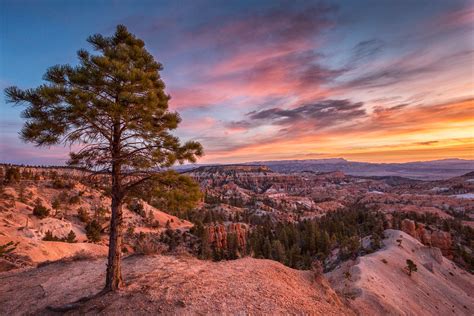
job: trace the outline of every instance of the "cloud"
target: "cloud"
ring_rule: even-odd
[[[409,153],[409,158],[418,157],[428,160],[430,149],[439,157],[443,155],[473,158],[465,148],[473,144],[472,134],[474,130],[474,99],[469,98],[445,103],[416,106],[403,104],[389,107],[378,107],[371,112],[365,111],[363,103],[346,100],[325,100],[294,108],[276,107],[247,113],[246,120],[231,122],[227,127],[241,128],[247,130],[246,135],[239,135],[236,142],[231,138],[220,138],[215,134],[213,141],[222,145],[215,149],[207,151],[209,161],[216,159],[229,162],[250,157],[265,157],[275,159],[299,158],[316,153],[324,154],[328,157],[342,156],[347,158],[356,157],[363,160],[373,161],[380,158],[372,156],[371,152],[379,154],[393,160],[403,159],[403,153]],[[276,133],[257,133],[265,126],[276,127]]]
[[[367,72],[351,80],[343,85],[344,88],[371,88],[384,87],[400,83],[426,74],[435,71],[434,65],[408,65],[401,62],[396,62],[396,63],[376,69],[370,72]]]
[[[334,24],[334,16],[337,11],[337,7],[323,4],[296,7],[282,4],[278,7],[242,15],[236,15],[231,17],[227,16],[217,19],[211,20],[196,28],[189,35],[188,40],[196,42],[202,45],[211,45],[214,49],[231,54],[241,51],[246,51],[253,49],[260,49],[264,47],[282,48],[306,41],[311,38],[319,34],[328,27]]]
[[[188,32],[181,44],[198,53],[199,65],[194,64],[188,78],[192,83],[192,88],[189,88],[189,82],[171,88],[173,98],[171,104],[179,108],[199,106],[214,106],[225,103],[244,97],[250,100],[247,104],[240,102],[244,106],[259,103],[269,98],[293,96],[301,100],[324,96],[326,92],[324,86],[330,83],[342,73],[344,69],[333,69],[324,65],[322,61],[323,56],[316,52],[320,35],[334,24],[334,17],[337,12],[337,7],[319,4],[310,6],[298,7],[286,5],[271,9],[222,19],[212,19]],[[207,51],[204,56],[199,55],[199,51]]]
[[[369,40],[362,41],[355,45],[353,49],[352,48],[352,53],[351,64],[358,63],[361,61],[365,61],[368,59],[373,57],[378,54],[384,49],[386,44],[383,40],[377,39],[371,39]]]
[[[447,29],[451,29],[455,28],[466,27],[466,26],[472,30],[472,24],[474,21],[474,6],[470,5],[466,7],[459,8],[445,12],[439,16],[438,16],[428,23],[429,27],[437,29],[437,30],[442,29],[446,30]]]
[[[279,137],[288,137],[288,135],[299,135],[311,133],[317,133],[326,128],[336,128],[349,122],[353,123],[354,120],[364,118],[367,114],[361,102],[354,103],[348,100],[322,100],[317,102],[303,105],[295,108],[286,108],[276,107],[258,111],[247,112],[245,120],[231,122],[227,124],[227,128],[242,129],[249,129],[258,128],[267,125],[279,126]]]
[[[415,145],[418,145],[427,146],[439,143],[439,141],[433,140],[432,141],[416,142]]]

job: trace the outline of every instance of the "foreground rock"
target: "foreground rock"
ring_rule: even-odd
[[[395,230],[387,230],[383,248],[376,252],[359,258],[354,262],[347,262],[337,269],[327,274],[327,276],[333,287],[340,295],[346,297],[351,307],[363,315],[472,315],[474,311],[474,276],[456,266],[453,262],[442,256],[440,249],[424,246],[417,240],[404,232]],[[412,260],[417,266],[418,271],[409,276],[405,268],[407,259]]]
[[[247,258],[238,260],[217,263],[185,257],[159,256],[135,256],[124,259],[124,275],[127,286],[125,290],[115,294],[110,294],[90,301],[80,309],[72,311],[71,314],[85,314],[132,315],[164,313],[169,314],[242,314],[243,312],[253,314],[300,314],[323,315],[348,315],[353,314],[344,307],[335,293],[324,279],[316,280],[312,272],[293,270],[273,261]],[[105,261],[101,259],[93,261],[57,262],[35,269],[0,274],[0,315],[11,315],[47,313],[46,305],[62,305],[99,291],[104,280]]]

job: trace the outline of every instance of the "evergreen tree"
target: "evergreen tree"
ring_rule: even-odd
[[[77,241],[76,239],[76,235],[73,230],[70,230],[70,231],[67,236],[66,239],[67,242],[70,243],[76,243]]]
[[[412,274],[412,272],[416,272],[417,270],[417,266],[412,260],[408,259],[407,258],[406,263],[407,264],[406,268],[408,272],[408,275],[411,276]]]
[[[190,142],[182,145],[177,137],[173,136],[170,131],[178,127],[180,120],[179,114],[168,111],[168,102],[170,98],[164,91],[165,86],[158,73],[163,68],[145,48],[144,42],[129,32],[125,26],[119,24],[114,35],[109,38],[99,34],[89,37],[88,41],[99,54],[94,55],[85,50],[78,50],[79,65],[74,67],[69,65],[57,65],[48,69],[44,77],[47,83],[33,89],[22,90],[16,87],[6,88],[7,101],[17,104],[26,103],[27,107],[22,114],[26,121],[21,133],[22,139],[32,142],[39,146],[47,146],[60,143],[71,144],[84,144],[79,151],[71,154],[70,165],[87,168],[101,175],[108,174],[111,187],[111,208],[112,214],[110,224],[109,251],[105,286],[103,292],[114,291],[122,287],[121,260],[122,238],[122,206],[125,196],[134,188],[152,179],[156,174],[157,169],[168,167],[176,162],[195,161],[197,156],[203,155],[200,143]]]
[[[203,228],[202,231],[201,243],[202,241],[200,252],[200,258],[203,259],[210,259],[212,256],[212,251],[209,239],[209,235],[207,229]]]
[[[236,233],[229,233],[227,239],[227,248],[228,256],[227,254],[228,259],[237,259],[239,256],[239,249],[237,235]]]
[[[287,262],[285,250],[282,244],[279,240],[273,240],[272,245],[272,259],[280,262],[284,264],[288,263]]]

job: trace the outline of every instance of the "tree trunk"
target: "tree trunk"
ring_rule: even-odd
[[[104,290],[109,291],[116,291],[122,287],[123,283],[121,269],[121,259],[122,237],[122,202],[120,196],[115,196],[113,193],[112,198],[112,214],[110,224],[110,232],[109,245],[108,262],[106,276],[106,284]]]
[[[110,231],[109,240],[109,246],[108,261],[106,275],[106,282],[104,291],[116,291],[123,286],[123,282],[121,270],[122,229],[123,216],[122,211],[122,202],[123,198],[121,182],[121,167],[120,162],[116,159],[120,154],[118,141],[120,138],[118,131],[119,126],[114,126],[114,131],[115,131],[113,147],[112,180],[112,185],[111,196],[112,194],[111,211]]]

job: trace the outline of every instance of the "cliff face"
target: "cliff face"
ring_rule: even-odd
[[[237,244],[239,248],[245,248],[247,242],[248,226],[242,223],[231,223],[227,225],[223,224],[217,224],[211,225],[207,227],[208,231],[209,241],[211,244],[215,245],[217,249],[226,249],[228,244],[229,235],[234,234],[236,238]]]
[[[401,224],[401,230],[420,241],[425,245],[434,247],[439,248],[444,256],[450,259],[454,258],[453,257],[453,244],[452,237],[450,233],[438,230],[432,231],[426,228],[426,226],[422,224],[417,224],[412,220],[404,219]]]

